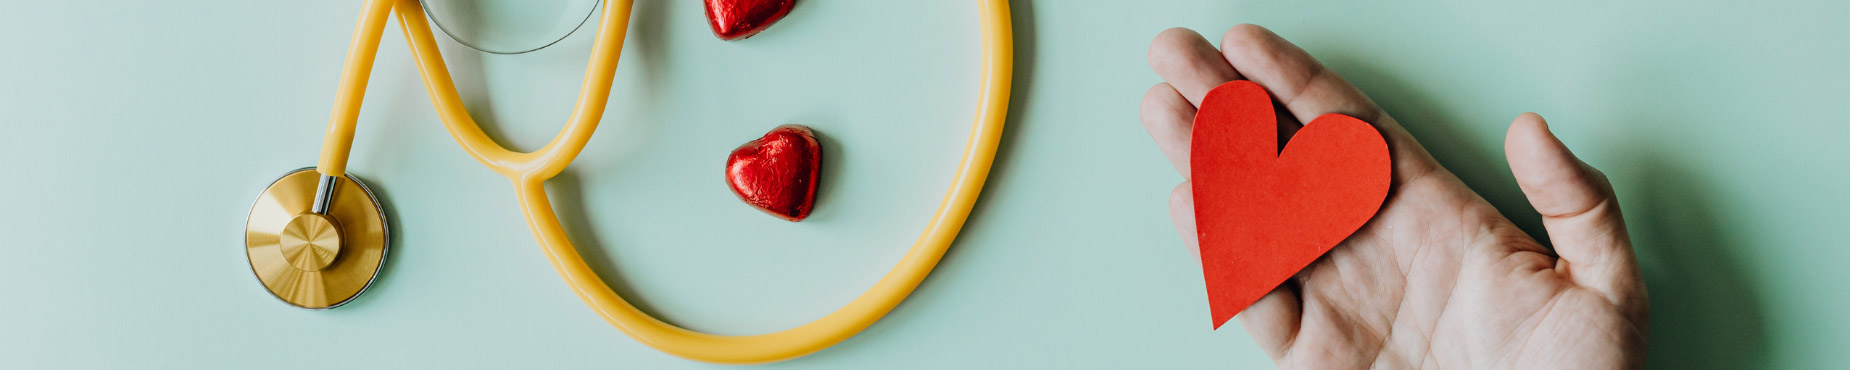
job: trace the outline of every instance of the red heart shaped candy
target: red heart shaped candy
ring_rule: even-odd
[[[822,148],[809,127],[791,124],[777,127],[758,139],[750,141],[732,151],[727,161],[726,180],[734,192],[745,202],[765,212],[792,222],[803,221],[813,208],[821,167]]]
[[[714,34],[721,39],[730,41],[749,37],[761,31],[788,14],[793,7],[795,0],[705,0],[706,15]]]
[[[1281,153],[1278,147],[1278,126],[1271,98],[1263,88],[1249,81],[1232,81],[1212,89],[1204,98],[1194,121],[1191,142],[1191,180],[1200,251],[1214,329],[1220,326],[1352,234],[1375,215],[1387,194],[1392,176],[1388,148],[1376,128],[1356,118],[1334,113],[1317,117],[1295,133]]]

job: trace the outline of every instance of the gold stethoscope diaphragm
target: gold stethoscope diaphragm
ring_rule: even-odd
[[[271,183],[252,204],[245,228],[245,242],[250,268],[266,290],[278,299],[297,307],[313,309],[333,308],[352,301],[368,287],[381,270],[390,243],[387,222],[382,205],[367,186],[351,175],[325,178],[331,180],[331,194],[318,194],[317,188],[324,177],[311,167],[291,171]],[[317,211],[318,196],[324,205]]]

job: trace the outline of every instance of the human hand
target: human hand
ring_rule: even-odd
[[[1393,177],[1389,195],[1375,217],[1340,244],[1237,316],[1254,341],[1282,368],[1329,369],[1394,368],[1490,369],[1495,368],[1603,369],[1642,368],[1650,305],[1614,192],[1603,174],[1577,159],[1550,131],[1540,115],[1524,114],[1514,119],[1506,138],[1506,154],[1519,186],[1539,213],[1555,247],[1552,252],[1519,229],[1439,163],[1403,127],[1358,90],[1302,50],[1262,27],[1242,24],[1227,31],[1218,50],[1195,32],[1176,27],[1159,34],[1148,51],[1152,68],[1166,81],[1151,88],[1142,99],[1141,118],[1166,156],[1185,178],[1190,175],[1189,141],[1196,108],[1208,90],[1234,79],[1248,79],[1264,87],[1279,105],[1280,139],[1285,140],[1306,121],[1326,113],[1342,113],[1377,126],[1390,148]],[[1186,243],[1197,249],[1191,188],[1186,179],[1171,195],[1171,214]]]

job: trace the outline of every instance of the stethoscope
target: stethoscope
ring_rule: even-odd
[[[825,349],[867,328],[908,296],[936,265],[962,227],[987,177],[1004,124],[1011,82],[1012,40],[1006,0],[981,0],[982,47],[981,92],[972,130],[951,185],[927,227],[898,264],[862,295],[821,319],[780,332],[742,336],[713,335],[680,328],[645,314],[612,290],[582,259],[560,225],[544,189],[544,181],[560,173],[584,148],[604,113],[629,20],[631,0],[608,0],[605,8],[579,100],[568,124],[552,141],[534,152],[512,152],[493,141],[477,126],[461,102],[431,32],[421,4],[416,0],[370,0],[363,11],[343,70],[337,99],[316,167],[294,170],[273,182],[253,205],[246,227],[247,252],[253,272],[275,297],[302,308],[332,308],[352,300],[369,286],[383,265],[390,238],[383,206],[369,188],[345,170],[361,103],[388,15],[396,12],[429,94],[449,134],[478,162],[511,180],[531,231],[554,267],[579,297],[612,325],[646,345],[676,356],[713,363],[746,364],[786,360]]]

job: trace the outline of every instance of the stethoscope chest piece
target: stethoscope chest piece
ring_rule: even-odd
[[[366,185],[351,175],[328,178],[330,193],[316,197],[324,177],[312,167],[292,171],[273,182],[261,193],[252,206],[245,229],[246,252],[251,270],[267,291],[280,300],[298,307],[314,309],[332,308],[347,303],[362,293],[378,275],[387,253],[389,237],[383,206]]]

